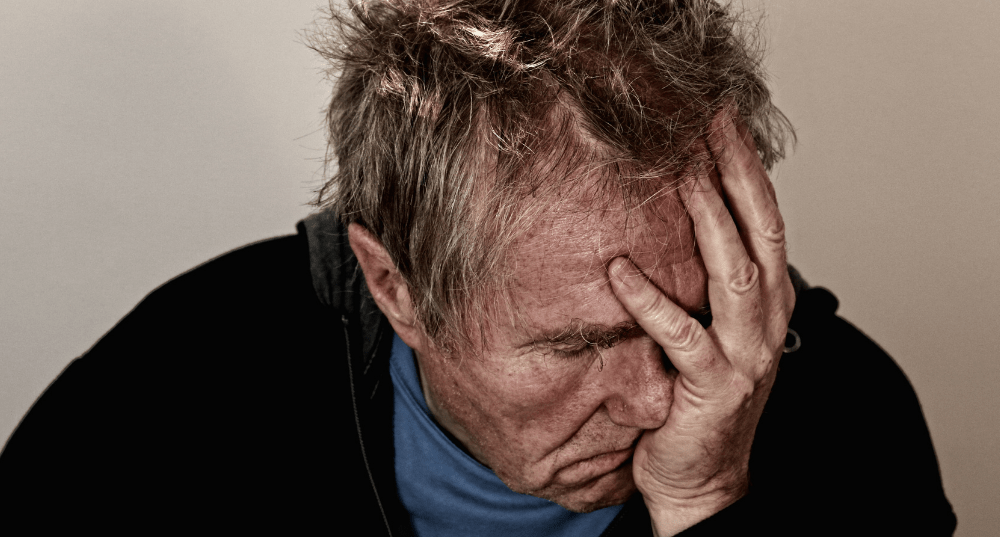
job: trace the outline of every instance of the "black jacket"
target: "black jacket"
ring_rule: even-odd
[[[392,418],[393,394],[388,368],[392,330],[369,296],[342,226],[320,214],[299,224],[299,234],[256,243],[210,261],[156,289],[82,357],[72,362],[34,405],[0,455],[1,519],[8,528],[20,519],[39,529],[97,527],[107,532],[158,529],[280,530],[284,533],[321,529],[343,535],[412,535],[409,519],[397,496],[393,464]],[[791,325],[801,335],[802,349],[783,357],[772,394],[758,428],[751,458],[751,494],[683,535],[776,534],[950,535],[957,523],[943,492],[932,444],[914,392],[895,363],[859,331],[835,315],[837,301],[829,292],[815,287],[801,291]],[[649,535],[649,520],[640,495],[634,495],[604,535]]]

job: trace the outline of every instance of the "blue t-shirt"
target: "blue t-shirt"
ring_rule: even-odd
[[[418,373],[412,351],[398,336],[394,336],[390,365],[390,371],[394,389],[394,436],[396,477],[401,501],[409,513],[417,536],[449,536],[462,537],[473,535],[486,537],[543,536],[597,537],[604,531],[623,506],[615,506],[584,514],[574,513],[551,501],[511,491],[496,475],[453,443],[431,417],[420,387]]]

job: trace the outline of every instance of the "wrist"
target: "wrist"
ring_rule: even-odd
[[[658,537],[673,536],[709,518],[725,509],[746,495],[747,487],[743,486],[735,489],[719,489],[707,493],[686,495],[677,495],[670,497],[644,497],[652,525],[653,534]]]

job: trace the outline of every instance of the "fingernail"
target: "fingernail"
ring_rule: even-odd
[[[612,260],[608,270],[612,278],[618,281],[620,285],[629,290],[635,290],[640,282],[638,277],[640,274],[638,270],[631,261],[623,257],[619,257]]]

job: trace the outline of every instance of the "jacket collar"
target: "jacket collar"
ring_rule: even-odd
[[[358,438],[369,478],[379,504],[387,534],[393,536],[413,535],[408,516],[398,497],[394,466],[393,431],[393,392],[389,370],[389,360],[393,332],[390,324],[378,308],[366,286],[364,276],[350,247],[346,229],[335,215],[325,211],[311,215],[301,222],[308,240],[312,281],[318,301],[336,311],[346,344],[344,356],[333,356],[339,360],[345,360],[350,378],[354,414]]]

